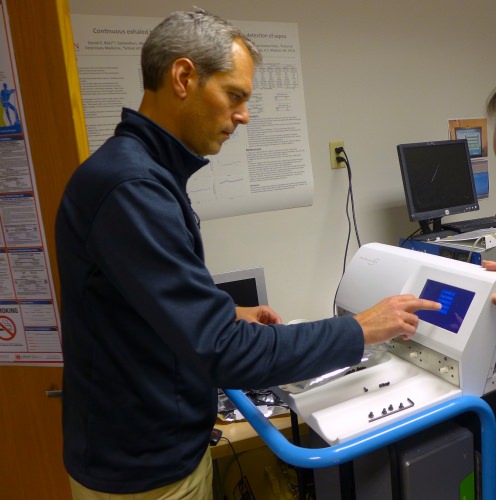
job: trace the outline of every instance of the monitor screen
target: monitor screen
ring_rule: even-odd
[[[428,279],[420,295],[420,298],[436,301],[442,304],[442,309],[437,311],[425,310],[417,311],[418,317],[422,320],[450,331],[456,334],[460,328],[475,294],[474,292],[443,283]]]
[[[223,273],[213,275],[213,279],[216,286],[229,294],[237,305],[242,306],[249,307],[268,304],[264,272],[263,268],[254,268],[250,269],[239,270]]]
[[[409,216],[411,221],[427,221],[440,218],[449,215],[475,211],[479,208],[467,141],[466,139],[403,144],[397,146],[399,160]]]

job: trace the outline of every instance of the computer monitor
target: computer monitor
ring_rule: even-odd
[[[441,218],[445,216],[479,210],[479,206],[475,186],[467,141],[465,138],[457,140],[435,141],[418,143],[400,144],[397,148],[408,212],[411,221],[418,221],[424,233],[441,231]]]
[[[268,304],[268,300],[264,272],[262,267],[232,271],[213,275],[214,282],[218,288],[223,290],[229,294],[237,305],[242,306],[249,307]]]

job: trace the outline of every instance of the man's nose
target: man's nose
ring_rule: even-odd
[[[250,118],[247,104],[245,103],[235,112],[234,117],[233,117],[236,124],[243,124],[245,125],[249,123]]]

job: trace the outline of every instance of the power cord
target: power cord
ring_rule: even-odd
[[[240,474],[240,478],[244,478],[244,475],[238,455],[233,445],[229,439],[223,435],[220,439],[227,441],[228,444],[231,449],[234,458],[238,466]]]
[[[421,228],[417,228],[417,229],[404,239],[400,246],[401,247],[405,247],[403,246],[407,243],[416,235],[421,231]]]
[[[251,487],[246,476],[245,476],[240,462],[239,457],[233,445],[229,439],[225,436],[221,436],[220,439],[225,440],[228,444],[231,449],[234,459],[239,469],[240,479],[236,484],[232,493],[235,500],[254,500],[254,496],[251,490]],[[224,490],[225,484],[223,488]]]
[[[347,256],[348,249],[351,236],[350,206],[352,211],[353,223],[358,247],[361,247],[361,243],[357,224],[356,217],[352,181],[352,174],[350,162],[344,147],[335,148],[337,163],[345,163],[348,175],[349,184],[348,189],[346,207],[346,212],[348,223],[348,232],[345,256]],[[343,267],[343,274],[345,269],[345,264]]]
[[[345,272],[352,228],[352,222],[350,216],[350,206],[351,209],[355,234],[358,246],[360,249],[361,244],[356,217],[352,181],[352,174],[350,162],[344,147],[335,147],[336,159],[338,163],[345,163],[348,175],[348,188],[346,206],[346,214],[348,222],[348,231],[345,248],[345,252],[343,262],[343,268],[341,278],[341,280]],[[334,315],[336,315],[336,299],[339,288],[339,283],[334,297],[333,308]]]
[[[476,249],[479,242],[487,236],[491,236],[496,238],[496,233],[487,233],[478,237],[474,242],[470,248],[470,250],[467,257],[467,262],[471,263],[471,261],[473,254]]]

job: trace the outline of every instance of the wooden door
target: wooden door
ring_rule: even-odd
[[[88,149],[67,0],[1,0],[6,5],[10,21],[10,26],[29,141],[56,294],[59,298],[58,276],[55,256],[54,221],[60,198],[68,178],[81,161],[88,155]],[[61,390],[62,368],[0,366],[0,499],[5,500],[65,500],[70,498],[68,483],[62,460],[61,401],[47,397],[46,390]]]

